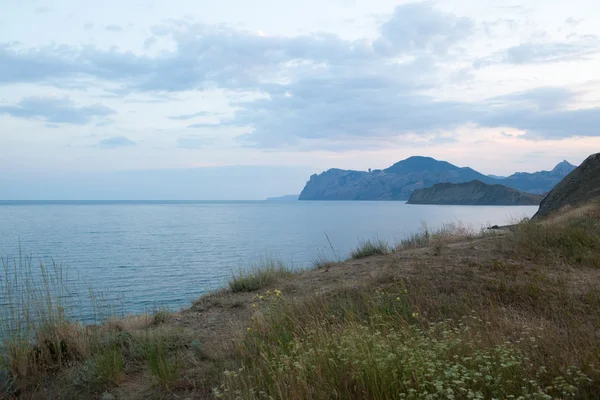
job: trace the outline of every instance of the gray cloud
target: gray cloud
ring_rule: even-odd
[[[114,49],[104,51],[94,47],[50,46],[33,49],[22,49],[9,44],[0,44],[0,82],[37,82],[83,75],[123,83],[122,94],[134,91],[177,91],[201,88],[213,85],[223,88],[255,90],[265,83],[265,76],[275,81],[292,80],[301,75],[315,74],[317,66],[337,67],[351,66],[365,70],[387,62],[391,56],[425,50],[445,52],[449,47],[468,35],[470,28],[470,21],[438,12],[427,4],[418,3],[397,7],[393,18],[382,26],[382,37],[375,47],[367,40],[348,41],[331,34],[317,34],[294,37],[260,36],[233,29],[191,23],[187,21],[175,21],[153,29],[153,37],[148,39],[165,37],[175,42],[177,50],[163,53],[156,57],[140,56]]]
[[[216,115],[214,113],[203,111],[195,113],[191,114],[186,114],[175,116],[169,116],[168,118],[172,120],[187,120],[192,119],[198,117],[204,117]]]
[[[107,119],[102,120],[96,123],[95,126],[100,127],[108,126],[111,125],[115,124],[115,121],[107,118]]]
[[[411,3],[397,6],[391,19],[384,23],[381,28],[381,38],[375,43],[378,50],[397,54],[417,50],[426,50],[438,53],[446,53],[451,46],[471,35],[474,31],[475,23],[467,18],[459,18],[449,14],[443,13],[429,7],[423,3]]]
[[[60,128],[60,125],[54,124],[44,124],[44,127],[52,129],[55,129]]]
[[[476,68],[497,64],[531,64],[557,62],[579,59],[590,54],[600,51],[600,38],[593,36],[577,37],[573,42],[553,43],[527,43],[508,48],[500,52],[495,53],[474,63]]]
[[[512,107],[517,107],[530,109],[533,108],[543,110],[554,110],[564,106],[573,99],[575,94],[570,90],[563,88],[547,87],[543,87],[530,90],[492,98],[488,100],[488,104],[493,105],[509,105]]]
[[[157,56],[142,56],[114,49],[102,50],[92,46],[78,47],[56,45],[34,49],[23,49],[13,44],[0,45],[0,82],[58,82],[80,77],[93,77],[121,87],[117,94],[174,92],[216,87],[241,92],[260,93],[261,97],[231,103],[237,110],[232,117],[216,124],[204,123],[190,124],[188,128],[244,127],[248,131],[239,138],[246,145],[263,147],[310,146],[309,141],[343,142],[349,140],[385,143],[409,132],[431,137],[433,141],[450,140],[438,133],[469,123],[490,127],[512,127],[527,130],[529,138],[552,138],[594,134],[591,122],[596,121],[598,110],[564,110],[574,94],[561,88],[545,88],[493,98],[475,104],[455,101],[438,101],[420,93],[444,83],[468,79],[470,70],[458,70],[450,63],[461,51],[461,44],[473,34],[474,24],[471,20],[440,12],[427,3],[398,5],[391,17],[380,25],[380,35],[372,41],[362,40],[349,41],[330,34],[317,34],[294,37],[262,36],[230,28],[178,21],[155,27],[147,45],[164,38],[174,41],[175,50],[162,52]],[[595,37],[574,37],[563,43],[529,43],[509,48],[478,61],[477,67],[495,64],[527,64],[577,59],[598,50],[600,41]],[[209,115],[198,113],[169,116],[173,120],[186,120]],[[20,107],[0,108],[0,112],[27,117]],[[96,116],[106,117],[109,110],[98,104]],[[178,145],[193,145],[182,137]],[[163,101],[159,98],[139,101]],[[64,122],[53,120],[46,117],[47,122]]]
[[[105,26],[105,30],[113,32],[122,32],[123,30],[123,28],[119,25],[114,24],[110,24]]]
[[[410,133],[433,136],[432,141],[450,140],[437,134],[441,131],[456,128],[468,123],[494,128],[509,127],[525,130],[528,138],[543,139],[552,139],[576,136],[599,136],[598,128],[600,121],[600,108],[584,110],[570,110],[562,109],[574,95],[571,91],[558,88],[542,88],[494,98],[478,103],[436,101],[430,97],[411,94],[401,95],[399,87],[392,81],[382,90],[361,91],[357,96],[354,81],[340,81],[333,88],[327,88],[329,82],[301,83],[304,92],[293,92],[291,97],[281,96],[249,103],[235,114],[234,122],[251,127],[251,131],[238,138],[247,145],[271,148],[300,146],[304,140],[336,140],[340,142],[357,138],[369,138],[382,140]],[[337,97],[333,100],[330,96],[335,93]],[[311,85],[313,90],[306,90]]]
[[[112,137],[99,141],[94,147],[105,148],[111,148],[124,147],[135,146],[137,143],[125,137],[121,136]]]
[[[229,126],[238,126],[239,124],[231,122],[232,121],[221,121],[223,122],[215,123],[197,123],[188,125],[187,128],[195,129],[200,128],[219,128]]]
[[[30,97],[22,99],[17,105],[0,106],[0,114],[7,114],[15,118],[32,119],[39,119],[51,123],[85,124],[90,122],[94,117],[103,117],[117,113],[115,111],[101,104],[95,104],[88,106],[78,106],[66,97],[61,98],[41,97]]]
[[[183,137],[185,138],[181,138],[177,139],[177,147],[182,148],[191,149],[195,149],[204,147],[208,142],[204,139],[197,138],[191,137]]]
[[[52,8],[47,6],[39,6],[41,7],[37,7],[35,11],[38,14],[43,14],[48,13],[52,11]]]
[[[565,22],[566,24],[573,28],[579,25],[583,20],[584,19],[575,19],[571,17],[570,17],[565,20]]]

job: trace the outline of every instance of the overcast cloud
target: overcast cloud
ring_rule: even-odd
[[[383,168],[409,155],[429,155],[499,175],[521,170],[548,169],[565,157],[575,164],[600,146],[600,84],[596,75],[600,67],[600,43],[595,23],[600,17],[600,6],[593,0],[557,1],[523,1],[492,6],[471,0],[412,2],[395,2],[387,0],[324,3],[314,0],[303,3],[258,1],[251,6],[240,0],[228,0],[218,5],[207,2],[141,2],[129,5],[110,0],[97,9],[69,0],[58,0],[50,7],[11,0],[0,22],[0,170],[22,175],[40,169],[51,175],[72,168],[93,173],[116,171],[242,166],[301,167],[314,172],[330,167]],[[532,158],[526,155],[541,152],[544,156]],[[249,199],[264,194],[248,193]],[[24,29],[34,23],[36,30]]]

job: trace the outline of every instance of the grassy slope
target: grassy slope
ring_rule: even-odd
[[[260,274],[255,267],[250,277],[237,275],[230,284],[231,288],[200,298],[191,308],[178,313],[136,317],[111,321],[92,332],[72,326],[59,330],[65,344],[78,331],[77,354],[64,353],[62,362],[49,355],[37,363],[31,354],[23,360],[16,378],[5,384],[5,392],[25,398],[69,398],[96,397],[133,399],[158,398],[292,398],[296,399],[357,398],[375,399],[398,398],[482,398],[596,398],[600,388],[600,214],[596,205],[569,211],[543,224],[523,223],[512,233],[478,237],[456,229],[413,237],[392,253],[327,264],[326,268],[292,274],[275,264],[266,263],[267,274]],[[389,252],[384,245],[363,247],[357,254]]]

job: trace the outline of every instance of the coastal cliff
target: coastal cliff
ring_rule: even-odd
[[[527,193],[498,184],[490,185],[476,180],[465,183],[439,183],[430,188],[414,190],[407,204],[429,204],[452,205],[539,205],[544,196],[536,194]]]

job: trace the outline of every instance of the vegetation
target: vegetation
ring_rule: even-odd
[[[476,233],[472,228],[467,227],[460,223],[449,223],[443,224],[441,228],[435,231],[430,231],[425,222],[422,222],[421,227],[421,231],[408,236],[407,238],[401,240],[397,248],[400,250],[412,249],[428,247],[434,245],[441,247],[442,245],[454,242],[468,240],[472,240],[479,237],[485,236],[485,232]]]
[[[515,249],[540,262],[562,262],[577,265],[600,268],[600,208],[590,208],[586,207],[583,211],[579,210],[565,210],[561,213],[555,215],[553,219],[545,222],[528,221],[518,224],[512,237],[510,243],[514,245]]]
[[[389,254],[392,250],[392,249],[388,242],[382,239],[369,239],[362,242],[359,247],[351,252],[351,259],[359,259],[375,255],[382,255]]]
[[[237,273],[233,273],[232,277],[228,283],[232,292],[247,292],[254,291],[275,283],[278,279],[288,277],[292,275],[292,271],[279,261],[276,261],[272,259],[264,259],[260,261],[260,263],[251,265],[248,269],[240,269]]]
[[[299,306],[282,303],[275,307],[271,304],[266,323],[255,324],[244,338],[236,343],[239,369],[226,372],[222,388],[216,392],[224,398],[256,398],[337,399],[356,398],[384,399],[399,398],[519,398],[541,398],[568,397],[579,394],[589,386],[590,378],[577,368],[571,367],[561,374],[540,365],[531,366],[529,355],[525,348],[536,344],[538,332],[521,331],[515,341],[490,340],[485,321],[475,315],[465,316],[458,320],[426,322],[411,302],[410,296],[398,284],[384,291],[376,290],[372,293],[351,294],[343,291],[324,298],[313,298]]]
[[[65,271],[56,266],[33,268],[29,260],[4,261],[0,296],[10,307],[0,307],[0,398],[22,397],[27,398],[130,398],[134,396],[166,398],[283,399],[389,399],[495,399],[595,399],[600,391],[600,270],[597,257],[600,241],[600,207],[564,211],[546,221],[525,221],[503,234],[477,234],[459,225],[449,225],[434,233],[427,229],[399,244],[394,253],[385,241],[362,243],[351,263],[319,263],[323,268],[297,274],[276,261],[266,260],[232,276],[229,289],[203,296],[189,309],[174,314],[162,309],[153,314],[99,319],[96,325],[87,325],[71,313],[73,292]],[[389,255],[364,260],[368,254]]]

